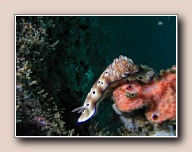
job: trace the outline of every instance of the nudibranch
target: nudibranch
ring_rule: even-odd
[[[128,81],[131,81],[138,80],[144,83],[150,83],[155,74],[155,71],[151,68],[147,67],[149,66],[144,65],[140,65],[140,71],[138,73],[131,75],[125,79]]]
[[[135,65],[131,59],[121,55],[120,54],[119,58],[114,59],[113,63],[108,66],[95,83],[88,94],[82,107],[75,108],[72,112],[82,113],[78,120],[78,122],[84,122],[91,118],[96,112],[98,104],[101,101],[110,93],[111,93],[114,88],[115,87],[120,84],[126,81],[140,80],[141,81],[146,82],[143,80],[149,80],[144,78],[140,79],[142,77],[138,76],[129,77],[140,72],[147,74],[146,77],[148,77],[148,78],[153,76],[153,72],[150,73],[150,71],[154,71],[150,69],[146,71],[142,66],[136,65]],[[130,78],[130,79],[127,78],[131,77]]]

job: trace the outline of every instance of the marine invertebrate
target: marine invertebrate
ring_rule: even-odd
[[[36,124],[37,126],[44,127],[46,126],[46,119],[42,116],[36,116],[32,119],[32,123]]]
[[[128,78],[127,76],[127,80],[129,81],[133,81],[138,80],[144,83],[150,83],[155,74],[155,71],[151,68],[147,67],[149,66],[144,65],[140,65],[140,70],[139,72],[129,76]]]
[[[114,59],[113,63],[109,66],[109,75],[115,79],[121,79],[123,77],[127,77],[125,76],[131,73],[135,73],[135,67],[133,65],[133,61],[130,59],[124,56],[124,58],[121,54],[119,57],[119,60],[118,58]]]
[[[138,109],[144,106],[145,105],[149,102],[151,101],[143,93],[143,88],[138,82],[134,82],[134,81],[132,82],[128,82],[117,87],[113,92],[113,99],[117,108],[121,111],[124,112],[130,112],[136,109]]]
[[[175,136],[174,132],[163,130],[159,131],[157,131],[153,134],[149,136]]]
[[[142,108],[143,106],[147,107],[146,110],[146,117],[150,122],[155,123],[161,123],[166,120],[174,120],[176,116],[176,81],[175,66],[172,67],[172,68],[165,71],[161,71],[159,75],[160,76],[155,77],[151,82],[147,84],[141,83],[138,81],[130,81],[117,87],[116,88],[113,92],[113,97],[115,104],[115,105],[118,109],[119,110],[123,112],[130,112],[136,109]]]
[[[56,45],[58,42],[51,45],[48,37],[49,30],[52,25],[47,23],[52,19],[48,20],[49,17],[16,17],[16,80],[16,136],[32,136],[39,135],[37,136],[64,135],[68,135],[67,128],[65,126],[61,115],[58,119],[52,116],[59,111],[56,100],[47,88],[43,86],[45,79],[47,75],[43,69],[46,69],[43,63],[46,60],[48,52],[55,50]],[[49,79],[51,83],[51,78],[49,74]]]
[[[149,121],[153,123],[161,123],[166,120],[174,120],[176,117],[176,75],[175,73],[171,73],[171,70],[174,71],[174,67],[171,68],[173,69],[165,71],[163,75],[161,76],[159,81],[157,82],[153,82],[151,85],[152,88],[156,88],[157,89],[153,90],[153,102],[150,103],[146,111],[146,116]]]
[[[127,58],[127,57],[120,55],[119,58],[114,59],[113,63],[109,65],[99,78],[95,83],[88,94],[83,105],[83,106],[77,108],[72,111],[72,112],[79,111],[77,112],[82,114],[81,115],[77,122],[83,122],[87,120],[93,116],[96,111],[96,105],[98,102],[103,100],[107,94],[109,94],[112,89],[122,81],[119,80],[122,80],[132,74],[136,73],[140,71],[140,67],[136,65],[134,65],[132,60]]]

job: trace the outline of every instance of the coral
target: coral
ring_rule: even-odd
[[[176,117],[176,75],[175,73],[171,73],[171,70],[175,69],[175,67],[171,67],[173,68],[170,70],[165,71],[160,77],[160,78],[157,82],[155,81],[151,83],[150,87],[154,89],[150,91],[148,91],[152,93],[152,101],[149,105],[146,111],[146,116],[148,120],[154,123],[161,123],[166,120],[174,120]]]
[[[117,107],[120,111],[125,112],[130,112],[134,110],[142,107],[150,102],[150,100],[146,97],[143,94],[143,87],[138,83],[140,82],[126,82],[128,83],[118,86],[113,92],[113,100],[114,100]]]
[[[116,106],[114,103],[112,107],[119,116],[120,121],[124,124],[124,127],[119,128],[118,132],[120,135],[133,136],[148,136],[150,132],[153,132],[154,128],[154,126],[150,123],[146,119],[144,115],[145,114],[141,112],[143,111],[136,110],[133,112],[128,112],[130,113],[125,112],[121,112]]]
[[[95,47],[94,45],[99,45],[94,41],[93,45],[88,45],[93,41],[92,36],[94,31],[93,26],[97,25],[98,20],[95,20],[99,17],[95,17],[92,23],[92,18],[88,17],[44,17],[38,16],[28,17],[17,17],[16,20],[16,109],[16,136],[64,136],[85,135],[89,136],[90,135],[98,134],[102,129],[97,126],[97,131],[87,132],[88,129],[91,123],[86,124],[81,130],[74,120],[76,117],[72,115],[70,109],[72,109],[79,104],[86,94],[81,90],[88,90],[89,86],[87,85],[92,83],[95,73],[90,65],[90,60],[94,60],[94,55],[90,53]],[[102,62],[98,62],[104,66],[105,61],[105,57],[101,57]],[[97,71],[101,67],[97,66]],[[89,54],[90,58],[86,55]]]
[[[154,78],[152,82],[148,84],[144,84],[136,81],[128,82],[117,87],[113,92],[113,99],[117,108],[121,111],[124,112],[130,112],[137,109],[141,108],[145,106],[146,107],[146,117],[150,122],[159,124],[160,123],[164,122],[166,120],[174,120],[176,116],[176,81],[175,66],[172,67],[172,68],[165,71],[161,71],[159,75]]]
[[[112,135],[109,131],[105,131],[108,129],[106,127],[102,129],[100,129],[99,124],[98,122],[94,122],[92,126],[91,124],[88,129],[89,131],[89,135],[92,136],[111,136]]]
[[[51,20],[46,21],[46,19],[39,17],[24,17],[20,18],[17,18],[16,27],[16,132],[17,136],[24,136],[36,135],[40,136],[57,135],[68,135],[71,129],[66,129],[61,115],[62,111],[58,111],[56,100],[50,94],[49,90],[41,85],[43,80],[39,76],[41,70],[42,70],[41,66],[45,58],[47,52],[54,50],[59,41],[57,41],[51,45],[50,45],[48,41],[48,34],[49,28],[53,27]]]
[[[153,134],[149,136],[174,136],[174,133],[172,132],[170,132],[163,130],[159,131],[157,131]]]
[[[40,116],[35,116],[32,120],[32,122],[38,126],[45,127],[46,125],[46,119],[44,117]]]
[[[134,122],[134,119],[130,117],[131,118],[125,118],[127,117],[120,116],[120,120],[124,123],[125,128],[132,132],[139,132],[139,125],[138,124]]]

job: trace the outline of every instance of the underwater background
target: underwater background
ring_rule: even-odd
[[[79,118],[79,114],[70,112],[74,109],[81,106],[92,86],[108,65],[112,63],[113,59],[123,55],[132,59],[135,64],[141,64],[149,66],[158,72],[162,69],[166,69],[176,65],[176,16],[16,16],[16,101],[16,135],[19,136],[133,136],[147,136],[164,131],[162,135],[175,135],[175,124],[171,122],[166,122],[157,126],[147,121],[142,110],[134,112],[140,117],[135,117],[137,124],[136,126],[126,127],[112,108],[113,100],[109,97],[105,98],[99,105],[97,115],[91,119],[83,123],[77,123],[77,119]]]

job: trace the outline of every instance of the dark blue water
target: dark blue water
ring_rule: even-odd
[[[177,63],[176,62],[176,17],[172,16],[125,16],[121,17],[101,17],[100,28],[104,33],[105,44],[99,47],[103,48],[105,55],[112,59],[118,57],[120,54],[125,55],[130,58],[137,64],[145,64],[153,68],[158,71],[162,69],[166,69]]]

